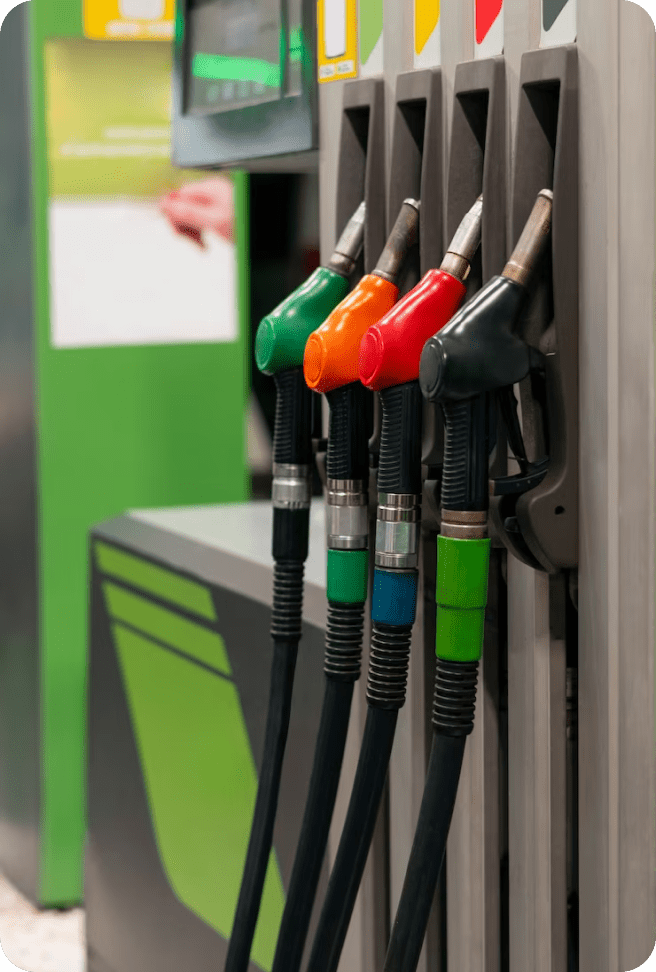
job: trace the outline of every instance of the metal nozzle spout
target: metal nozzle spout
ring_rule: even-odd
[[[473,259],[480,245],[481,238],[483,207],[483,196],[481,195],[463,218],[454,236],[442,262],[441,269],[449,273],[457,279],[464,283],[469,273]]]
[[[418,240],[420,202],[412,199],[406,199],[403,203],[395,224],[388,238],[385,248],[378,261],[374,274],[387,280],[396,285],[405,260],[412,246]]]
[[[520,238],[501,276],[512,280],[521,285],[527,287],[530,275],[542,256],[548,240],[551,228],[553,201],[553,195],[552,191],[545,189],[539,193],[530,216],[524,228]]]
[[[366,211],[366,205],[363,201],[348,222],[337,243],[328,264],[329,268],[345,277],[350,276],[354,269],[359,256],[363,249]]]

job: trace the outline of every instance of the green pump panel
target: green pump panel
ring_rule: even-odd
[[[156,40],[127,40],[110,24],[104,41],[96,38],[93,16],[107,4],[81,0],[31,0],[28,17],[31,37],[34,325],[26,385],[34,378],[35,404],[28,437],[34,448],[23,493],[34,496],[34,528],[2,546],[22,549],[21,558],[34,560],[34,584],[14,596],[31,618],[29,625],[4,612],[0,695],[0,868],[35,904],[62,907],[82,900],[85,805],[88,567],[88,535],[92,525],[127,509],[239,501],[248,498],[244,418],[247,393],[247,176],[231,172],[236,245],[210,238],[204,250],[174,233],[158,209],[158,199],[205,174],[177,172],[170,164],[170,105],[173,17]],[[3,26],[0,48],[16,43],[17,10]],[[20,29],[28,30],[24,5]],[[140,676],[130,669],[130,686]]]

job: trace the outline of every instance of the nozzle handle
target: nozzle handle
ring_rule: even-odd
[[[340,387],[327,393],[326,397],[330,411],[330,416],[326,468],[328,480],[369,481],[369,455],[368,448],[370,429],[373,419],[373,404],[370,393],[358,382]]]
[[[273,457],[275,465],[310,466],[313,460],[312,438],[313,426],[313,393],[307,388],[301,367],[278,372],[274,377],[277,390],[276,411],[274,433]]]
[[[442,511],[473,512],[488,510],[488,464],[489,458],[488,437],[488,419],[487,396],[482,394],[463,401],[442,403],[445,425],[445,442],[442,487]]]
[[[382,424],[378,476],[378,491],[384,493],[420,495],[422,490],[421,471],[422,410],[423,406],[421,391],[417,380],[390,387],[381,390]]]

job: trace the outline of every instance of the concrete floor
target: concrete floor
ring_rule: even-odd
[[[40,912],[31,905],[0,874],[0,943],[2,947],[0,954],[0,972],[9,972],[14,967],[31,972],[84,972],[85,965],[84,928],[84,911],[80,909],[64,912],[50,911]]]

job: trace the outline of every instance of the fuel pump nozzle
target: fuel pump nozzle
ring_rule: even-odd
[[[421,395],[418,385],[420,351],[427,337],[450,319],[466,292],[461,280],[447,272],[437,270],[384,315],[372,299],[361,319],[367,328],[356,359],[362,384],[381,393],[383,416],[378,482],[379,496],[372,615],[372,632],[367,691],[367,719],[347,816],[308,965],[308,972],[336,972],[364,868],[383,792],[398,713],[405,701],[411,635],[416,603],[421,481]],[[416,236],[418,205],[407,200],[364,293],[394,295],[406,252]],[[481,211],[480,203],[470,219],[458,272],[464,273],[466,260],[471,258]]]
[[[360,342],[368,327],[386,314],[396,302],[399,292],[398,283],[403,264],[418,235],[420,202],[405,199],[384,250],[374,270],[363,277],[355,288],[309,338],[305,349],[304,370],[308,386],[318,392],[324,393],[358,380],[358,357]]]
[[[488,440],[489,393],[503,391],[527,375],[533,361],[531,350],[513,332],[523,310],[532,273],[544,251],[550,233],[551,193],[540,192],[522,236],[502,275],[491,280],[442,330],[428,341],[420,359],[420,386],[427,400],[441,404],[446,426],[442,494],[442,527],[438,542],[436,605],[436,671],[433,713],[433,745],[416,833],[384,967],[385,972],[415,972],[441,868],[456,798],[466,739],[473,730],[479,662],[482,654],[490,552],[487,530],[489,445]]]
[[[328,604],[324,671],[326,678],[321,720],[306,807],[273,965],[273,972],[295,972],[299,970],[321,871],[339,781],[354,684],[360,676],[365,603],[368,591],[368,513],[369,443],[372,398],[356,380],[359,339],[373,317],[377,320],[395,301],[399,293],[396,279],[407,253],[417,236],[418,204],[405,204],[374,273],[364,277],[347,297],[318,323],[305,348],[304,369],[308,387],[325,393],[331,410],[326,461],[327,481],[327,590]],[[359,209],[338,241],[329,265],[335,272],[348,273],[354,268],[364,232],[364,208]]]
[[[274,570],[271,634],[274,648],[269,705],[263,755],[263,772],[259,783],[250,839],[224,972],[246,972],[255,930],[272,845],[283,757],[287,739],[295,666],[302,625],[304,565],[308,552],[312,474],[315,401],[304,380],[302,366],[307,337],[345,297],[350,285],[348,280],[363,246],[365,209],[363,202],[351,218],[328,265],[317,268],[308,280],[260,322],[255,344],[257,368],[275,378],[277,394],[273,457],[273,517],[272,546]]]

